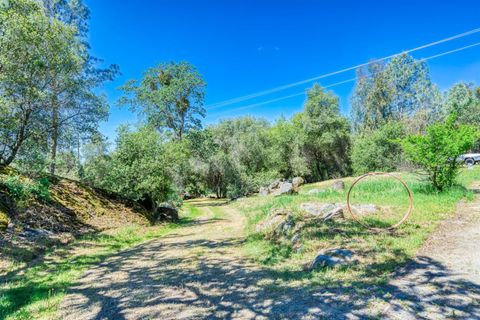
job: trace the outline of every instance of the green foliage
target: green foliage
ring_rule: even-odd
[[[412,163],[416,164],[426,171],[434,188],[441,191],[453,185],[461,163],[456,159],[462,154],[471,149],[480,136],[478,129],[472,126],[455,124],[457,119],[456,114],[451,114],[444,123],[436,123],[428,127],[425,135],[411,135],[405,138],[403,142],[403,146],[406,155]]]
[[[401,122],[390,122],[375,130],[367,130],[355,138],[352,151],[352,165],[354,173],[358,175],[373,171],[383,171],[387,172],[396,170],[402,159],[403,155],[400,139],[405,136],[405,131]]]
[[[319,181],[334,177],[343,176],[347,175],[350,171],[350,161],[349,154],[351,146],[350,133],[350,126],[347,120],[340,114],[339,99],[332,92],[326,91],[319,85],[315,84],[312,88],[307,91],[307,99],[303,112],[295,115],[292,121],[297,131],[294,133],[300,136],[301,142],[301,151],[309,172],[306,176],[309,181]]]
[[[457,123],[480,126],[480,99],[477,95],[472,84],[458,83],[449,89],[445,96],[445,100],[442,111],[445,118],[452,113],[457,113]]]
[[[84,165],[84,180],[95,186],[118,194],[128,199],[141,202],[153,213],[161,202],[177,201],[177,191],[174,182],[175,164],[179,163],[184,155],[183,147],[174,141],[168,141],[162,134],[150,127],[141,127],[136,131],[132,131],[125,125],[118,130],[117,146],[114,152],[110,154],[106,154],[104,142],[100,141],[90,147],[102,153],[97,155],[93,154],[88,157]]]
[[[191,129],[197,129],[201,127],[200,117],[205,117],[205,110],[203,104],[206,84],[196,69],[190,64],[186,62],[176,63],[175,62],[161,64],[146,71],[141,81],[131,80],[120,88],[126,94],[120,99],[119,104],[124,105],[128,105],[135,111],[146,118],[148,124],[158,129],[168,129],[172,131],[176,139],[181,140],[184,134]]]
[[[0,142],[2,146],[0,156],[0,164],[9,165],[15,158],[25,141],[35,134],[46,130],[46,104],[53,75],[65,68],[76,68],[80,60],[73,40],[75,35],[75,28],[67,26],[55,19],[49,19],[38,1],[24,0],[10,0],[7,5],[0,7],[0,65],[1,71],[0,76]]]
[[[15,201],[20,202],[28,201],[34,198],[38,200],[46,201],[50,200],[50,191],[49,193],[50,183],[47,178],[43,178],[36,180],[31,180],[14,173],[15,174],[9,174],[5,176],[0,176],[0,183],[1,187],[5,189],[8,193]]]
[[[351,100],[351,115],[353,127],[356,132],[366,129],[378,129],[390,120],[400,120],[413,121],[412,127],[417,131],[421,130],[429,123],[434,120],[441,103],[441,97],[438,89],[431,81],[428,69],[425,62],[417,61],[405,54],[393,58],[388,64],[372,63],[365,69],[358,70],[358,79]],[[420,118],[424,121],[419,123]]]

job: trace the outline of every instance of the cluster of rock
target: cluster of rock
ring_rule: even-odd
[[[272,195],[277,196],[298,193],[300,186],[304,184],[304,179],[300,177],[296,177],[291,180],[279,179],[272,182],[269,186],[265,187],[261,187],[259,191],[259,195],[264,196]]]
[[[304,212],[313,217],[317,217],[324,221],[332,219],[343,219],[345,213],[348,209],[346,204],[338,203],[325,203],[308,202],[300,204],[300,209]],[[378,213],[380,209],[378,206],[371,204],[361,204],[359,205],[352,205],[351,207],[355,214],[362,216],[363,215],[368,215]]]
[[[286,209],[273,209],[265,220],[261,224],[257,225],[256,231],[263,234],[265,238],[278,242],[286,242],[297,252],[301,252],[303,248],[301,243],[302,231],[308,225],[319,225],[330,220],[335,220],[344,219],[345,213],[347,209],[345,204],[335,203],[326,203],[306,202],[299,205],[299,214]],[[340,265],[348,265],[355,261],[353,252],[345,249],[336,248],[334,249],[326,249],[319,252],[311,263],[306,267],[310,270],[326,267],[332,267]],[[377,213],[381,209],[377,206],[372,204],[359,204],[351,207],[359,215],[367,215]]]

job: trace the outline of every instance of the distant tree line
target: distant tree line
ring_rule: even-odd
[[[240,117],[222,120],[216,124],[202,127],[202,119],[206,114],[204,103],[206,83],[195,67],[186,62],[163,63],[147,70],[141,79],[127,81],[120,89],[123,95],[117,103],[138,113],[138,126],[120,126],[114,146],[98,132],[98,124],[107,118],[109,105],[98,89],[118,74],[118,67],[114,65],[101,68],[101,61],[89,55],[88,34],[89,11],[82,1],[57,1],[11,0],[0,10],[0,165],[12,165],[29,175],[55,174],[70,177],[143,203],[153,209],[162,202],[178,200],[181,195],[196,196],[214,194],[218,197],[237,197],[252,193],[275,179],[301,176],[310,182],[374,171],[392,171],[407,166],[422,168],[428,173],[434,187],[440,190],[453,184],[458,165],[454,158],[477,144],[480,121],[480,89],[465,83],[456,84],[443,94],[431,80],[427,64],[404,54],[382,63],[375,62],[357,70],[357,80],[350,101],[351,113],[348,117],[341,113],[339,97],[315,83],[307,92],[303,109],[289,119],[281,118],[272,123],[262,118]]]

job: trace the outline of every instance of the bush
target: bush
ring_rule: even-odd
[[[457,115],[453,114],[448,117],[445,123],[436,123],[428,127],[425,135],[411,135],[405,138],[403,142],[403,146],[406,156],[412,163],[421,167],[426,171],[433,187],[437,190],[441,191],[453,185],[461,163],[457,160],[459,156],[472,148],[477,140],[480,136],[479,132],[474,126],[466,125],[460,125],[456,123]]]
[[[352,152],[352,165],[354,173],[358,175],[373,171],[395,171],[402,160],[402,147],[399,139],[403,138],[406,133],[402,124],[398,122],[391,122],[386,124],[378,130],[373,130],[365,132],[360,136],[355,139]]]
[[[42,178],[38,180],[34,181],[20,176],[21,175],[14,174],[12,175],[8,175],[0,178],[0,185],[8,192],[9,196],[16,201],[27,201],[33,198],[40,200],[46,201],[50,199],[50,195],[49,191],[50,183],[47,178]]]

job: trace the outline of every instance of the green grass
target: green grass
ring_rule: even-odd
[[[90,267],[97,265],[110,256],[121,251],[146,241],[164,236],[176,228],[189,222],[200,215],[198,208],[186,205],[180,222],[150,227],[128,226],[109,233],[104,233],[85,236],[77,240],[72,244],[49,253],[44,258],[42,262],[30,267],[25,267],[14,270],[5,275],[0,277],[0,319],[55,319],[58,307],[67,289],[74,284],[76,279],[80,276]]]
[[[417,175],[405,173],[400,174],[412,191],[414,210],[407,222],[394,232],[372,232],[350,219],[347,212],[347,219],[322,223],[307,221],[301,232],[301,249],[296,251],[288,240],[280,239],[265,239],[265,236],[255,231],[255,226],[261,221],[275,208],[285,208],[293,212],[294,216],[303,217],[299,207],[302,202],[346,203],[346,194],[354,178],[345,178],[346,188],[344,192],[327,191],[313,195],[307,194],[312,188],[325,189],[333,182],[324,182],[304,186],[298,195],[275,197],[251,197],[238,202],[234,205],[248,217],[247,240],[245,247],[246,254],[278,274],[279,281],[291,284],[305,283],[311,285],[364,287],[368,285],[385,283],[391,273],[415,254],[427,237],[437,226],[440,222],[453,214],[457,203],[463,199],[467,201],[472,200],[474,196],[473,192],[467,189],[473,181],[480,181],[480,165],[472,169],[463,169],[457,180],[458,184],[447,191],[439,193],[429,187],[428,183]],[[390,225],[401,217],[408,207],[408,196],[401,184],[392,179],[378,178],[369,178],[356,185],[353,195],[353,204],[374,204],[386,209],[380,214],[363,218],[363,222],[377,227]],[[339,268],[310,272],[303,271],[306,264],[311,261],[320,249],[337,247],[348,248],[359,254],[361,262],[349,268]]]

